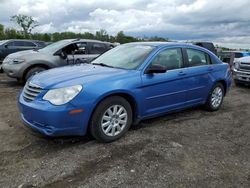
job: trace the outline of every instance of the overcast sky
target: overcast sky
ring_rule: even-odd
[[[223,46],[250,48],[250,0],[239,0],[235,1],[219,0],[118,0],[26,0],[0,0],[0,23],[10,27],[17,27],[9,21],[10,16],[16,14],[24,14],[32,16],[41,24],[36,30],[40,32],[70,31],[77,32],[94,32],[101,29],[107,30],[109,34],[115,35],[119,31],[123,30],[127,34],[137,37],[150,36],[156,36],[166,37],[177,40],[199,40],[212,41],[225,45]]]

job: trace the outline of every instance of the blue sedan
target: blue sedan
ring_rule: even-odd
[[[154,117],[175,111],[199,105],[203,105],[210,111],[215,111],[219,109],[223,102],[223,98],[229,90],[231,85],[231,72],[228,64],[223,63],[211,52],[203,48],[189,44],[175,43],[147,42],[141,42],[139,43],[131,43],[119,46],[107,52],[95,60],[90,64],[75,65],[52,69],[35,75],[26,84],[19,97],[19,107],[22,119],[26,125],[48,136],[84,135],[88,133],[92,134],[94,138],[102,142],[111,142],[121,137],[127,132],[131,125],[137,123],[141,120]]]

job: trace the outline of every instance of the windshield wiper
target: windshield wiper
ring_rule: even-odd
[[[91,63],[94,65],[99,65],[105,67],[115,68],[113,66],[102,63]]]

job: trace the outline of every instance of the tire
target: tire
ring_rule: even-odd
[[[225,92],[224,87],[221,83],[216,83],[213,87],[210,92],[206,103],[205,106],[208,111],[217,111],[221,106],[223,102]]]
[[[117,96],[113,96],[103,100],[97,107],[94,112],[91,119],[90,124],[90,132],[93,137],[100,142],[104,142],[106,143],[111,142],[120,138],[127,132],[130,127],[132,123],[132,110],[130,105],[127,100],[121,97]]]
[[[25,83],[28,79],[36,74],[46,70],[45,68],[41,67],[33,67],[35,68],[31,68],[26,74],[24,78]]]
[[[238,82],[240,81],[234,80],[235,86],[239,87],[244,85],[245,84]]]

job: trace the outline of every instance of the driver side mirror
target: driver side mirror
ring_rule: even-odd
[[[59,55],[62,59],[66,59],[67,58],[67,54],[63,51],[62,52],[61,51]]]
[[[8,44],[5,44],[4,47],[7,48],[8,48]]]
[[[162,73],[165,73],[167,70],[165,67],[157,64],[154,65],[152,65],[146,69],[145,74]]]

